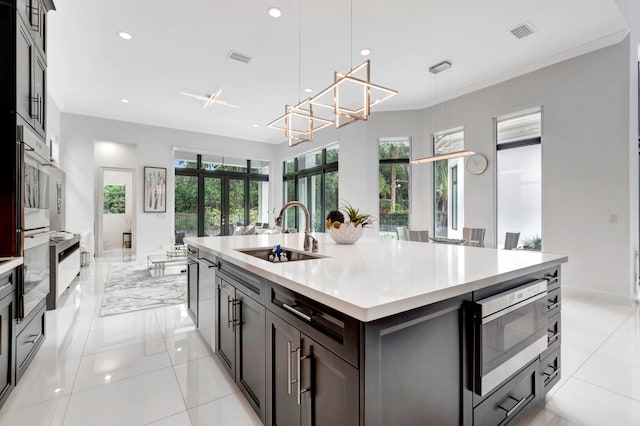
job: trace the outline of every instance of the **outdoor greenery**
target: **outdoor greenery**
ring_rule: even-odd
[[[103,191],[103,197],[104,201],[103,210],[104,214],[125,214],[125,185],[105,185]]]
[[[249,179],[249,202],[250,206],[247,224],[245,214],[245,184],[247,177],[240,175],[236,177],[230,177],[226,178],[214,176],[204,176],[204,227],[206,235],[217,235],[226,234],[221,230],[222,218],[222,212],[223,182],[225,178],[228,183],[228,213],[227,224],[233,226],[240,226],[251,225],[260,221],[261,202],[261,185],[265,182]],[[175,175],[175,232],[183,232],[187,235],[196,235],[198,227],[198,176]],[[207,165],[206,170],[213,170],[236,171],[225,167],[217,168],[211,163],[202,163]],[[185,163],[182,168],[191,168],[190,165],[196,163]],[[231,229],[227,229],[226,235],[232,233]]]
[[[434,162],[435,201],[435,230],[436,236],[448,237],[448,203],[449,193],[448,160],[442,160]]]
[[[409,140],[399,140],[395,141],[381,141],[379,145],[379,160],[398,160],[390,162],[386,161],[380,163],[379,168],[379,216],[381,233],[395,231],[395,227],[408,225],[409,207],[409,171],[410,145]]]

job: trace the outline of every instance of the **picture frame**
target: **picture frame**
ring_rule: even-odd
[[[146,213],[166,213],[166,192],[167,170],[166,168],[144,166],[144,198],[143,203],[144,207],[143,211]]]

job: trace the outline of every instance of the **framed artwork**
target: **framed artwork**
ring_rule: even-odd
[[[151,167],[144,167],[144,212],[161,213],[166,212],[166,191],[167,169],[165,168]]]

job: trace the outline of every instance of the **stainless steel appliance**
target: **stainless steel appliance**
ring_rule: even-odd
[[[28,318],[31,312],[48,294],[50,285],[49,280],[50,269],[49,240],[50,235],[49,210],[49,177],[48,170],[50,164],[47,146],[28,126],[18,125],[18,140],[23,146],[23,180],[22,185],[24,209],[24,217],[22,223],[22,244],[24,261],[23,268],[23,276],[18,282],[17,315],[18,319]]]
[[[24,203],[24,219],[22,229],[27,230],[46,228],[50,227],[49,210],[49,176],[48,169],[50,165],[48,158],[48,151],[46,146],[32,130],[26,126],[18,126],[18,138],[24,147],[23,185]]]
[[[24,275],[22,280],[18,280],[19,284],[17,313],[18,318],[22,319],[26,318],[33,309],[48,295],[50,288],[50,269],[49,228],[41,228],[37,230],[24,231],[24,262],[23,267]]]
[[[501,383],[526,365],[548,347],[547,328],[548,323],[547,304],[547,280],[542,279],[472,303],[474,332],[474,392],[481,396],[487,395]]]

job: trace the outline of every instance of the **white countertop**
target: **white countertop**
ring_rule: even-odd
[[[313,234],[319,241],[319,254],[327,258],[281,263],[273,263],[236,251],[240,249],[271,247],[278,245],[302,252],[303,234],[282,234],[242,236],[185,238],[185,242],[215,255],[269,280],[311,298],[362,321],[371,321],[474,291],[555,264],[566,262],[568,257],[529,251],[513,251],[442,244],[363,238],[353,245],[337,245],[327,234]]]
[[[0,257],[0,275],[13,269],[23,264],[23,257]]]

